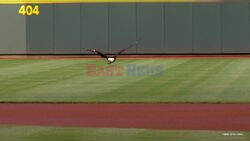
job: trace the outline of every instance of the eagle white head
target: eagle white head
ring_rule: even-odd
[[[114,62],[115,60],[115,58],[111,57],[107,59],[109,62]]]

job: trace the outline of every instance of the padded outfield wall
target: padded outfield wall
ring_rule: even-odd
[[[186,53],[190,54],[195,53],[250,53],[250,2],[241,2],[239,3],[136,3],[123,3],[75,4],[44,4],[40,5],[40,16],[26,16],[18,15],[19,5],[0,5],[0,54],[86,54],[85,48],[94,48],[107,53],[113,53],[120,49],[124,48],[138,40],[140,41],[139,47],[130,50],[126,53]]]

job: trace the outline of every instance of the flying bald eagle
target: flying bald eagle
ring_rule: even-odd
[[[93,49],[86,49],[86,50],[91,52],[96,53],[101,56],[101,57],[106,59],[108,62],[108,64],[114,63],[116,61],[116,57],[124,52],[128,49],[137,45],[138,43],[139,42],[134,42],[136,43],[132,44],[128,47],[124,49],[123,49],[114,55],[109,55],[109,56],[104,54],[97,50]]]

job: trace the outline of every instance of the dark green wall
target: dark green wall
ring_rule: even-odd
[[[85,48],[94,48],[103,52],[106,53],[109,51],[109,26],[109,15],[108,4],[82,4],[81,7],[81,49],[82,49],[81,53],[90,53],[83,49]]]
[[[160,53],[164,51],[164,31],[165,26],[164,17],[164,4],[138,4],[137,11],[137,36],[139,40],[140,38],[140,45],[138,49],[139,54],[140,53]]]
[[[126,47],[138,40],[140,43],[138,47],[128,50],[127,53],[222,53],[250,53],[250,5],[247,1],[237,3],[143,3],[122,3],[83,4],[48,4],[40,5],[40,16],[29,16],[25,17],[17,14],[20,5],[0,5],[1,30],[0,37],[0,54],[13,54],[17,53],[22,54],[86,54],[85,48],[92,48],[100,50],[106,53],[114,53],[121,49]]]
[[[130,44],[136,41],[136,5],[134,4],[113,4],[109,9],[109,51],[112,52],[116,52],[127,47]],[[134,48],[132,49],[127,51],[127,53],[132,53],[136,51],[136,49]]]
[[[249,5],[247,4],[239,4],[235,3],[237,4],[226,4],[222,5],[222,26],[222,42],[223,52],[230,53],[239,53],[250,52],[249,39],[249,24]]]
[[[26,22],[25,17],[17,14],[17,9],[21,6],[17,5],[0,5],[0,54],[25,54],[26,52],[26,25],[25,27]]]
[[[56,4],[54,8],[54,40],[55,54],[65,54],[70,53],[68,54],[80,53],[81,51],[81,40],[80,42],[81,27],[80,20],[81,22],[80,15],[80,5],[78,4]]]
[[[42,12],[43,13],[38,16],[40,17],[34,16],[30,16],[26,17],[27,39],[27,53],[30,54],[53,54],[54,52],[54,28],[53,23],[54,25],[53,5],[40,5],[40,9]]]
[[[202,52],[209,53],[219,53],[222,51],[221,48],[221,32],[222,34],[221,25],[221,11],[220,4],[195,4],[197,5],[193,5],[193,20],[192,18],[193,24],[193,52],[196,53],[204,53]]]
[[[165,48],[166,48],[165,52],[172,53],[190,53],[193,51],[192,48],[192,4],[188,3],[184,4],[177,4],[171,3],[173,4],[167,4],[165,7]]]

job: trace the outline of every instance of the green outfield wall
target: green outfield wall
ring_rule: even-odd
[[[21,5],[0,5],[0,54],[88,54],[83,48],[94,48],[107,53],[114,53],[118,50],[126,47],[138,40],[140,42],[139,46],[128,51],[127,53],[163,53],[172,54],[185,53],[189,54],[196,53],[250,53],[250,2],[235,2],[231,3],[106,3],[64,4],[39,4],[40,15],[27,16],[19,15],[18,11]]]
[[[19,16],[17,13],[17,9],[20,7],[17,5],[0,5],[0,54],[25,54],[26,52],[26,20],[24,16]]]

